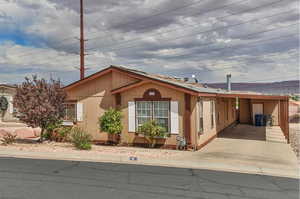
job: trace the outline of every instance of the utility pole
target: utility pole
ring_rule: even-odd
[[[85,69],[84,60],[85,62],[84,44],[85,40],[84,39],[84,22],[83,13],[84,15],[83,10],[83,0],[80,0],[80,79],[84,79],[85,75]]]

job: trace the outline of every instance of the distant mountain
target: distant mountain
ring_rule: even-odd
[[[276,82],[264,83],[233,83],[232,82],[231,87],[233,91],[248,91],[264,93],[273,94],[299,94],[300,92],[300,81],[298,80],[291,80],[289,81]],[[226,83],[207,83],[206,85],[213,88],[217,88],[226,89],[227,87]]]

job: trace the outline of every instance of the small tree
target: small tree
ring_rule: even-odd
[[[121,120],[122,118],[122,112],[118,110],[111,108],[103,114],[99,119],[100,130],[114,136],[119,134],[121,133],[123,128]]]
[[[41,136],[40,141],[43,142],[43,133],[46,128],[50,125],[56,123],[62,119],[64,115],[64,109],[63,102],[65,101],[66,95],[64,91],[61,87],[60,81],[52,79],[48,82],[44,79],[38,79],[37,76],[32,76],[32,79],[26,77],[24,82],[19,86],[17,87],[16,92],[13,103],[17,109],[19,113],[18,118],[25,123],[30,126],[34,128],[39,127],[41,128]]]
[[[145,122],[141,127],[140,125],[139,130],[138,128],[139,133],[143,134],[149,142],[151,147],[154,148],[156,144],[156,138],[160,138],[165,137],[167,133],[165,128],[158,125],[156,121],[155,120],[151,120],[147,122]]]

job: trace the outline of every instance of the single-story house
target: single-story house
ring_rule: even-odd
[[[5,103],[6,110],[0,110],[0,121],[7,122],[17,121],[18,119],[14,116],[13,97],[15,96],[16,92],[16,86],[5,84],[0,84],[0,103],[3,103],[3,107]],[[1,107],[1,104],[0,105]]]
[[[228,92],[224,90],[208,88],[194,81],[180,79],[166,76],[151,74],[140,71],[117,66],[111,66],[80,80],[64,87],[67,94],[66,106],[65,123],[81,127],[91,134],[95,142],[106,142],[110,137],[104,132],[100,132],[99,128],[98,119],[103,113],[111,107],[116,108],[122,111],[123,115],[122,123],[124,128],[121,134],[121,143],[132,145],[141,145],[146,144],[144,137],[137,134],[138,127],[146,121],[153,119],[157,121],[160,125],[166,128],[169,133],[167,138],[157,140],[162,147],[169,148],[175,148],[177,143],[176,138],[180,136],[186,139],[188,146],[195,149],[199,149],[204,146],[217,136],[217,134],[226,128],[237,122],[249,124],[253,124],[254,115],[258,113],[273,115],[273,125],[279,125],[287,140],[288,138],[288,97],[284,96],[278,96],[232,92]]]

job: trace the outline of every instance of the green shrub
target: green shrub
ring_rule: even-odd
[[[99,119],[99,126],[101,131],[106,132],[112,136],[109,136],[113,138],[112,142],[115,142],[115,138],[120,134],[123,128],[121,118],[122,120],[122,112],[111,108],[103,114]]]
[[[166,129],[163,127],[159,126],[155,120],[151,120],[147,122],[146,122],[141,126],[139,127],[138,132],[144,135],[147,140],[148,138],[149,143],[152,148],[155,147],[156,143],[156,138],[164,138],[167,134]]]
[[[1,140],[3,145],[8,145],[14,143],[16,140],[17,135],[9,133],[5,133],[2,139]]]
[[[53,134],[55,130],[56,129],[61,127],[62,125],[62,121],[58,120],[53,120],[52,122],[48,124],[45,128],[45,131],[43,135],[43,138],[47,140],[51,140],[56,141],[54,140],[53,139]]]
[[[71,132],[71,141],[77,149],[84,150],[90,150],[91,148],[91,136],[88,134],[82,129],[78,127],[74,127]]]
[[[120,134],[123,128],[121,121],[122,117],[122,112],[115,109],[110,108],[110,109],[103,114],[99,119],[99,122],[101,131],[106,132],[110,134]]]
[[[54,130],[52,134],[51,139],[52,140],[58,142],[69,142],[70,140],[70,136],[72,129],[72,127],[63,126],[55,129]]]

